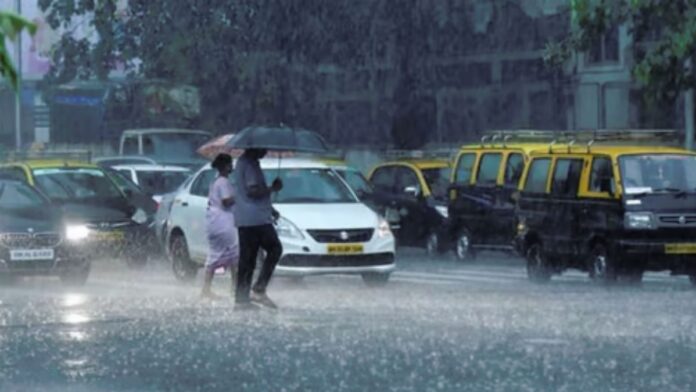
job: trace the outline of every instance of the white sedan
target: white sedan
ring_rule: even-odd
[[[140,186],[146,192],[152,195],[154,200],[160,204],[163,195],[173,191],[183,183],[192,172],[186,167],[146,164],[133,164],[131,165],[119,165],[113,166],[113,169],[123,174],[134,183]]]
[[[285,159],[281,162],[270,158],[262,161],[262,168],[269,182],[279,176],[284,182],[284,189],[274,196],[273,203],[281,216],[275,227],[283,246],[283,253],[276,270],[277,275],[298,276],[325,274],[359,274],[367,284],[378,285],[386,283],[395,268],[395,242],[388,223],[371,209],[359,201],[358,197],[332,168],[317,161],[305,159]],[[199,268],[203,266],[208,250],[205,227],[208,188],[217,173],[206,164],[177,192],[170,212],[165,240],[175,276],[181,280],[190,280],[194,278]]]

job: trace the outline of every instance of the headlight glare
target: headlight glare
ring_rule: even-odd
[[[653,214],[649,212],[626,212],[624,218],[624,224],[627,229],[655,229],[655,222]]]
[[[80,241],[86,239],[89,235],[89,230],[87,226],[83,225],[67,225],[66,230],[66,239],[73,242]]]

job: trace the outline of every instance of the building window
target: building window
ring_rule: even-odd
[[[614,64],[618,63],[620,59],[619,52],[619,29],[615,27],[606,31],[602,37],[601,37],[595,42],[587,53],[587,63],[591,65]]]

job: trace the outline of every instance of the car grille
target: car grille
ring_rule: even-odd
[[[314,240],[320,243],[344,243],[367,242],[372,238],[375,229],[351,229],[349,230],[307,230]]]
[[[118,222],[104,222],[88,223],[87,226],[90,230],[97,231],[110,231],[114,229],[122,228],[128,226],[133,222],[130,221],[122,221]]]
[[[279,265],[287,267],[362,267],[394,264],[394,258],[392,254],[371,254],[369,255],[346,255],[340,256],[296,255],[287,255],[280,260]]]
[[[58,246],[62,240],[60,235],[56,233],[7,233],[5,234],[0,234],[0,245],[7,248],[14,249],[25,249],[52,248]]]
[[[696,227],[696,215],[691,214],[687,215],[683,214],[671,214],[667,215],[658,215],[658,219],[660,226],[667,227]]]

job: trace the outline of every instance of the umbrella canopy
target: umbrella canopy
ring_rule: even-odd
[[[255,148],[273,151],[301,152],[312,153],[325,153],[328,149],[325,142],[321,136],[314,132],[302,129],[291,128],[284,126],[251,126],[242,130],[227,142],[227,145],[233,149],[250,149]]]
[[[215,158],[218,154],[225,153],[231,155],[233,158],[237,158],[243,154],[244,149],[236,148],[229,145],[228,144],[235,134],[224,134],[213,139],[199,147],[196,151],[199,155],[211,160]],[[291,151],[269,151],[266,157],[293,157],[295,154]]]

